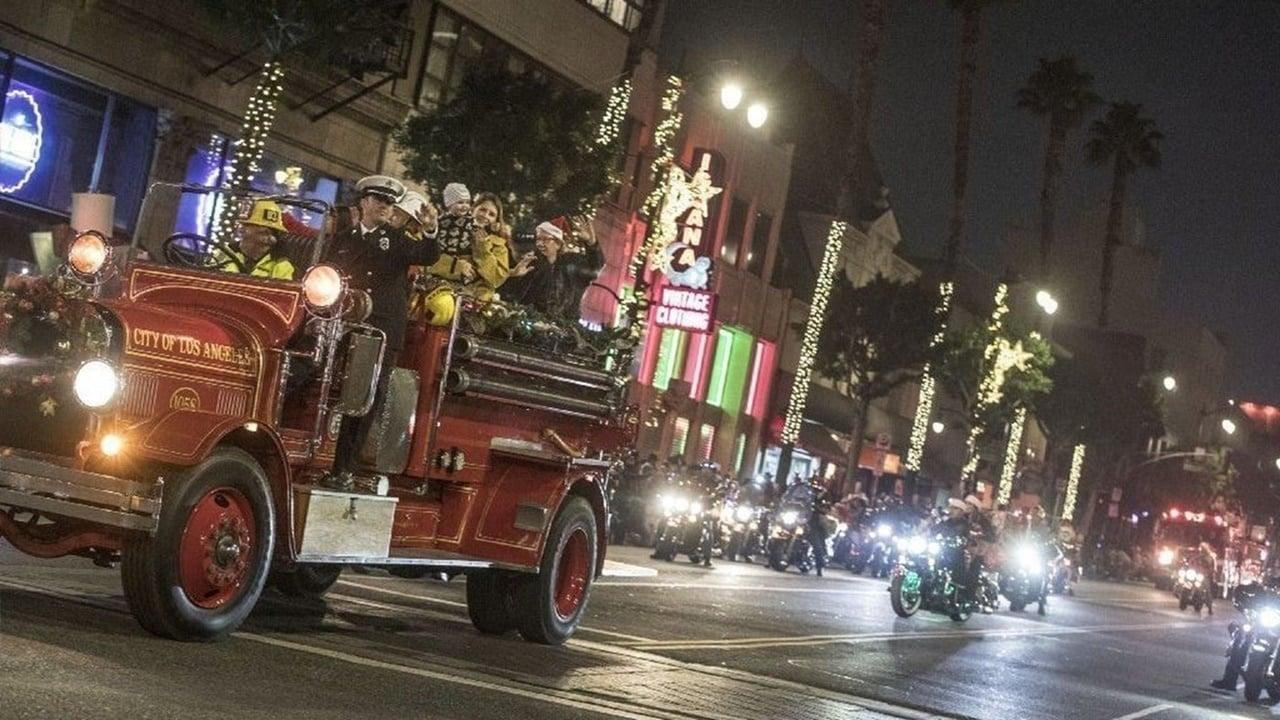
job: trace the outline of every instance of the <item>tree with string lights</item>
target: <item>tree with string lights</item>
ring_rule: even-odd
[[[930,341],[939,328],[940,318],[935,311],[938,301],[936,291],[918,283],[898,283],[881,276],[862,286],[855,286],[843,273],[839,273],[831,289],[829,313],[841,320],[828,325],[817,341],[813,370],[815,374],[832,382],[847,399],[851,413],[850,444],[845,480],[850,483],[855,477],[863,443],[869,408],[874,401],[887,396],[898,387],[919,379],[935,348]],[[807,324],[798,322],[797,329],[802,331]]]
[[[559,215],[591,215],[602,196],[617,186],[616,167],[622,149],[620,127],[626,113],[630,84],[624,80],[605,100],[590,93],[557,88],[531,75],[514,76],[499,69],[473,71],[465,77],[455,96],[435,109],[409,118],[393,135],[410,177],[421,182],[463,182],[470,187],[496,192],[502,197],[509,222],[520,227]]]
[[[250,47],[244,55],[264,58],[253,93],[250,97],[224,180],[224,185],[235,192],[248,189],[259,172],[266,143],[277,114],[287,66],[297,66],[322,72],[338,69],[356,76],[367,61],[367,50],[396,29],[406,8],[406,3],[377,0],[201,0],[203,4],[231,35]],[[229,234],[233,225],[232,213],[223,213],[215,234],[222,237]]]

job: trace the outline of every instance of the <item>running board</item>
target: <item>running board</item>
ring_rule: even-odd
[[[447,570],[469,570],[498,569],[522,572],[536,572],[536,568],[484,560],[446,551],[432,550],[400,550],[391,555],[379,557],[311,554],[300,554],[296,559],[296,563],[311,564],[323,564],[418,567]]]

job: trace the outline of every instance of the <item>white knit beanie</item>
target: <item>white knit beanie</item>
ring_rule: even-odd
[[[471,200],[471,194],[467,187],[463,184],[454,182],[446,185],[443,190],[443,201],[446,208],[447,208],[459,202]]]

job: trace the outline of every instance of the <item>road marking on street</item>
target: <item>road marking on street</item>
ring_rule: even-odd
[[[526,699],[573,708],[610,716],[647,720],[657,718],[674,720],[688,716],[654,710],[640,712],[627,705],[597,698],[583,699],[571,693],[540,685],[529,687],[490,676],[458,672],[446,672],[374,659],[337,650],[246,632],[236,632],[233,637],[244,640],[335,660],[353,665],[408,675],[510,695]]]
[[[1139,711],[1114,718],[1111,720],[1137,720],[1140,718],[1146,717],[1168,710],[1176,709],[1174,705],[1166,704],[1158,704]]]
[[[925,711],[868,698],[732,668],[706,665],[676,659],[618,645],[585,640],[575,637],[568,641],[567,646],[579,651],[600,656],[644,661],[656,665],[751,683],[759,686],[801,692],[811,696],[848,704],[904,720],[946,720],[952,716]],[[539,686],[532,690],[501,678],[490,680],[467,680],[458,675],[440,672],[441,680],[466,684],[482,684],[511,683],[511,687],[499,686],[496,691],[525,696],[563,705],[574,705],[590,711],[643,720],[688,720],[688,714],[668,714],[656,710],[649,714],[641,714],[622,704],[606,713],[599,705],[612,704],[604,700],[581,700],[574,697],[549,697],[564,692]],[[121,614],[128,614],[127,604],[120,600],[92,596],[0,578],[0,585],[60,599],[69,602]],[[233,634],[233,638],[261,642],[272,645],[295,645],[300,652],[339,653],[354,658],[361,664],[373,663],[375,667],[394,664],[241,631]],[[434,617],[435,613],[419,608],[363,600],[361,604],[393,611]],[[397,666],[413,674],[430,677],[429,672],[406,666]],[[413,599],[426,599],[414,595],[393,592]],[[335,600],[344,599],[342,595],[330,595]],[[449,601],[441,601],[454,605],[466,605]]]
[[[602,575],[606,577],[656,577],[659,571],[653,568],[606,559],[602,571]]]
[[[895,631],[884,632],[828,635],[763,637],[716,640],[680,640],[625,643],[630,647],[640,650],[666,651],[733,650],[816,646],[820,645],[915,641],[945,639],[988,638],[1005,639],[1028,637],[1047,637],[1063,635],[1154,631],[1199,626],[1199,623],[1150,623],[1129,625],[1100,625],[1075,627],[1049,626],[1030,628],[899,632]]]
[[[642,588],[720,590],[739,592],[764,592],[863,595],[882,595],[886,593],[885,589],[854,590],[835,588],[762,586],[756,585],[731,585],[711,583],[675,583],[653,582],[613,582],[604,581],[594,583],[592,587],[625,587]]]
[[[365,590],[386,595],[465,609],[466,603],[410,593],[343,580],[339,580],[336,584]],[[650,638],[584,626],[579,626],[578,632],[588,632],[603,636],[615,638],[635,643],[654,642]]]

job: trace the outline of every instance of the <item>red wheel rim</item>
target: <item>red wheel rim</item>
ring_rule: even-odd
[[[251,561],[254,551],[255,522],[251,504],[239,490],[223,487],[210,490],[193,507],[184,529],[179,550],[179,578],[183,591],[192,603],[203,609],[218,609],[238,596],[249,578]]]
[[[589,562],[590,558],[589,539],[583,528],[576,528],[563,546],[557,566],[555,581],[555,597],[556,611],[561,620],[567,620],[573,617],[585,598],[590,573]]]

